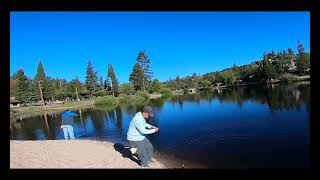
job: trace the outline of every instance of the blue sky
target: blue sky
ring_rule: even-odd
[[[11,12],[10,19],[10,76],[20,68],[24,69],[26,75],[30,78],[34,78],[39,60],[42,60],[46,75],[55,78],[64,78],[70,80],[77,76],[84,82],[87,63],[90,58],[99,76],[106,77],[108,63],[112,63],[117,77],[120,83],[127,82],[139,51],[146,50],[151,62],[154,78],[164,81],[177,76],[187,76],[193,73],[202,74],[228,68],[235,63],[239,65],[246,64],[261,58],[264,51],[277,51],[291,47],[296,52],[297,39],[302,42],[306,50],[310,53],[310,12]]]

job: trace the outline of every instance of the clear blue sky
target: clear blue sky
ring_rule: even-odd
[[[112,63],[118,80],[122,83],[127,82],[138,53],[141,49],[146,51],[151,61],[154,78],[164,81],[177,76],[187,76],[193,73],[202,74],[227,68],[234,64],[241,65],[262,58],[263,51],[279,50],[291,47],[296,52],[297,39],[301,41],[305,47],[306,51],[310,52],[310,12],[11,12],[10,18],[10,76],[21,67],[29,78],[34,78],[38,61],[42,60],[47,76],[63,78],[70,80],[78,76],[83,83],[85,76],[87,61],[92,60],[94,68],[100,76],[106,77],[108,62]]]

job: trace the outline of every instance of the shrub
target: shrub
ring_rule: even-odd
[[[286,73],[282,75],[279,77],[280,82],[289,83],[295,81],[299,80],[298,79],[296,75],[293,75],[289,73]]]
[[[112,96],[102,96],[104,97],[100,97],[95,100],[95,105],[102,105],[113,106],[117,106],[119,102],[118,103],[118,99]]]
[[[145,97],[146,96],[138,93],[137,94],[131,95],[122,95],[118,97],[118,101],[121,103],[128,104],[140,104],[148,101],[149,99]]]
[[[163,88],[163,90],[162,88],[160,92],[162,95],[162,97],[171,97],[172,96],[172,92],[170,88]]]
[[[135,94],[133,95],[143,97],[145,99],[149,99],[149,93],[148,93],[145,91],[140,91]]]
[[[104,90],[100,90],[95,92],[92,94],[95,96],[106,96],[106,92]]]

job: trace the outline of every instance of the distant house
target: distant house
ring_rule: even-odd
[[[10,108],[15,107],[20,107],[20,105],[21,101],[15,99],[15,97],[10,97]]]

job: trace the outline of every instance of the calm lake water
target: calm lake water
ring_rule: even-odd
[[[157,152],[167,154],[172,154],[176,157],[201,164],[209,168],[276,168],[281,167],[290,168],[294,167],[303,168],[309,167],[309,148],[310,142],[309,138],[310,130],[309,124],[310,116],[310,83],[297,83],[289,85],[275,85],[268,87],[263,87],[259,85],[216,91],[207,91],[195,94],[173,97],[169,99],[158,99],[151,102],[155,112],[155,116],[149,123],[161,128],[159,133],[148,136]],[[101,107],[87,108],[74,111],[81,115],[76,118],[75,135],[77,139],[96,139],[127,144],[126,135],[130,121],[134,114],[142,108],[141,106],[124,106],[111,110]],[[63,133],[60,127],[61,121],[59,113],[47,113],[42,116],[26,118],[12,124],[11,139],[26,140],[63,139]]]

